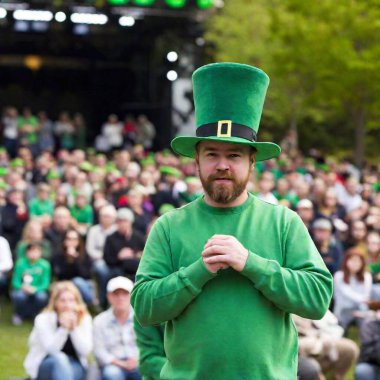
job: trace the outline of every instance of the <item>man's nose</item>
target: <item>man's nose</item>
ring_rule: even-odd
[[[217,160],[216,168],[217,170],[221,170],[226,171],[224,170],[229,170],[230,166],[229,165],[228,159],[224,157],[219,157],[218,162]]]

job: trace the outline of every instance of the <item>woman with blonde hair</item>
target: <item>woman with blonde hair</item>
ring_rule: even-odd
[[[43,227],[42,223],[40,219],[33,218],[27,222],[23,230],[22,238],[19,242],[16,247],[16,255],[17,259],[25,257],[26,247],[30,244],[36,244],[40,245],[42,253],[42,257],[50,262],[51,256],[51,251],[52,251],[50,242],[44,238],[43,231]]]
[[[48,305],[35,319],[34,327],[29,338],[29,351],[24,362],[24,367],[31,379],[42,380],[84,380],[87,366],[87,356],[92,350],[92,319],[82,298],[79,291],[71,281],[62,281],[53,285]]]

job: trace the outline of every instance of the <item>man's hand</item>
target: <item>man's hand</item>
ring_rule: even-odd
[[[134,257],[134,253],[132,249],[127,247],[128,248],[123,248],[119,251],[118,256],[118,257],[120,260],[133,258]]]
[[[35,294],[36,292],[36,288],[28,284],[23,284],[22,287],[21,287],[24,292],[30,295]]]
[[[138,364],[138,360],[134,358],[128,358],[125,363],[125,367],[128,371],[132,371],[137,369]]]
[[[134,358],[130,358],[125,360],[114,358],[111,363],[115,365],[128,371],[132,371],[136,369],[138,364],[138,360]]]
[[[214,273],[221,269],[228,267],[230,267],[239,272],[242,271],[246,263],[248,256],[248,251],[235,237],[228,235],[214,235],[207,242],[202,253],[203,260],[208,270]]]

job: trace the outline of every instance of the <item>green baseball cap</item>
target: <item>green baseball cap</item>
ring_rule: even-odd
[[[56,170],[51,170],[48,172],[47,179],[49,180],[53,179],[57,179],[61,178],[60,173]]]
[[[93,169],[93,165],[89,162],[87,161],[85,161],[81,163],[79,167],[80,169],[81,170],[87,172],[91,172]]]
[[[174,167],[168,166],[161,166],[159,170],[160,170],[160,173],[167,175],[173,176],[179,178],[181,177],[181,171]]]
[[[175,209],[174,205],[166,203],[162,204],[159,208],[158,213],[160,216],[174,209]]]
[[[200,67],[192,75],[195,108],[196,130],[196,136],[180,136],[173,139],[171,145],[174,151],[181,155],[194,158],[196,144],[201,141],[216,141],[241,144],[257,148],[256,161],[261,161],[273,158],[280,154],[281,149],[278,145],[271,142],[257,142],[257,135],[267,88],[269,84],[269,78],[265,72],[258,68],[244,64],[234,63],[215,63]]]

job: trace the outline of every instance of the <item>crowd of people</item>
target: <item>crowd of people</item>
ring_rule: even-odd
[[[51,373],[57,373],[53,379],[82,379],[88,354],[93,352],[105,379],[139,379],[139,357],[133,325],[133,313],[130,307],[129,296],[149,231],[157,218],[202,196],[202,188],[193,159],[177,156],[169,149],[155,152],[151,150],[156,132],[154,127],[143,114],[136,121],[129,115],[123,124],[116,115],[110,115],[93,147],[86,147],[84,121],[79,113],[72,118],[63,112],[54,124],[43,111],[36,116],[27,108],[20,113],[12,106],[4,110],[2,119],[3,145],[0,150],[0,294],[9,296],[14,308],[12,323],[19,326],[26,319],[34,319],[34,328],[30,338],[30,351],[24,365],[32,378],[53,378]],[[334,280],[334,294],[329,313],[319,322],[294,316],[299,335],[300,380],[323,378],[326,371],[332,372],[335,379],[343,379],[351,366],[356,364],[356,380],[380,379],[380,315],[376,310],[380,304],[380,176],[377,166],[367,165],[360,170],[349,161],[327,158],[314,149],[305,157],[285,139],[280,158],[256,163],[255,170],[248,183],[248,190],[260,199],[290,208],[300,215]],[[351,325],[357,325],[361,335],[360,347],[346,337]],[[117,335],[121,340],[112,341]]]

